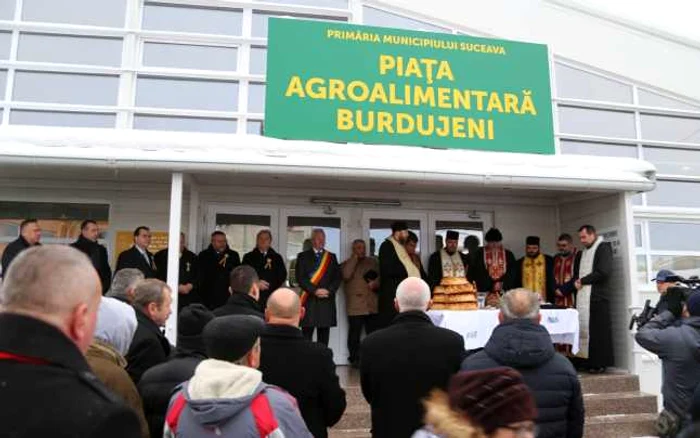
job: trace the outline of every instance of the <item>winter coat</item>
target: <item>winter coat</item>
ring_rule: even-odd
[[[0,277],[4,277],[6,274],[12,261],[23,251],[31,247],[31,246],[21,235],[18,238],[7,245],[2,255],[1,264]]]
[[[670,311],[666,310],[639,329],[635,337],[640,346],[649,351],[658,355],[662,362],[662,391],[664,408],[679,416],[682,421],[689,420],[688,411],[696,388],[700,382],[700,317],[696,316],[683,319],[681,325],[674,325],[675,317]]]
[[[0,423],[3,437],[14,438],[37,437],[68,438],[120,438],[141,436],[137,415],[98,380],[74,343],[55,327],[39,320],[26,316],[8,313],[0,313],[0,353],[10,357],[0,358],[0,375],[3,383],[0,387]]]
[[[242,264],[251,266],[255,269],[260,279],[269,282],[269,289],[260,292],[260,303],[262,308],[265,308],[268,298],[274,291],[283,286],[287,278],[287,270],[282,256],[270,247],[264,257],[257,247],[251,251],[245,254],[242,260]]]
[[[112,347],[106,343],[95,340],[86,353],[86,359],[93,372],[105,386],[122,399],[134,412],[138,416],[141,427],[141,436],[147,438],[150,436],[148,427],[145,417],[141,398],[133,382],[127,372],[125,371],[126,361],[123,356]]]
[[[316,252],[312,249],[297,254],[297,262],[295,270],[296,279],[302,291],[307,294],[303,300],[306,313],[301,323],[301,327],[333,327],[337,326],[336,296],[342,280],[342,275],[335,254],[329,252],[330,262],[325,273],[315,286],[309,278],[316,269]],[[319,298],[314,293],[320,288],[327,289],[330,295],[325,298]]]
[[[170,355],[171,351],[171,347],[169,342],[162,333],[159,327],[146,315],[140,309],[135,309],[138,322],[138,326],[128,353],[126,357],[127,361],[127,371],[137,385],[144,372],[150,368],[166,361]]]
[[[198,257],[199,267],[199,295],[201,302],[211,310],[213,310],[225,304],[230,295],[229,290],[229,277],[232,270],[241,264],[239,254],[228,247],[218,254],[211,244],[208,248],[199,253]]]
[[[106,248],[102,245],[96,242],[91,241],[85,238],[81,235],[71,246],[86,254],[90,259],[100,278],[102,286],[102,291],[103,295],[108,291],[111,285],[112,273]]]
[[[377,438],[409,438],[416,429],[422,428],[424,412],[422,401],[435,388],[445,389],[451,375],[457,372],[465,354],[463,336],[450,330],[434,326],[430,319],[423,311],[409,311],[399,314],[388,328],[376,331],[366,337],[361,346],[360,358],[361,389],[365,398],[371,406],[372,424],[372,437]]]
[[[185,248],[179,255],[178,264],[178,284],[181,285],[191,284],[193,288],[188,294],[178,294],[178,309],[180,310],[190,304],[202,302],[199,293],[199,262],[196,254]],[[157,252],[154,256],[154,262],[157,268],[157,278],[167,283],[168,269],[168,247]]]
[[[336,374],[332,351],[324,345],[308,341],[304,338],[300,329],[290,326],[268,324],[261,338],[261,357],[260,370],[266,383],[278,386],[289,392],[298,402],[299,408],[307,426],[315,438],[324,438],[328,436],[327,429],[339,421],[346,408],[346,396],[344,390],[340,387],[339,380]]]
[[[575,369],[565,357],[555,352],[550,336],[545,327],[523,318],[499,324],[493,332],[483,350],[467,358],[460,369],[471,371],[505,366],[514,368],[522,374],[525,382],[533,393],[538,409],[537,423],[540,431],[537,438],[579,438],[583,436],[584,410],[580,384]]]
[[[213,314],[218,317],[222,316],[239,315],[249,315],[256,316],[264,320],[264,315],[261,307],[257,300],[249,295],[244,293],[234,292],[229,298],[227,302],[222,306],[214,310]]]
[[[344,292],[346,303],[346,311],[349,316],[354,316],[376,314],[378,309],[377,291],[372,290],[364,277],[368,272],[373,271],[378,275],[379,273],[379,264],[377,259],[373,257],[366,257],[361,260],[355,257],[351,257],[341,264],[341,268],[344,284]]]
[[[155,366],[144,373],[138,385],[138,390],[142,398],[144,410],[150,433],[153,438],[163,436],[163,427],[165,423],[165,416],[170,399],[177,386],[188,380],[192,377],[197,366],[206,357],[203,353],[182,351],[178,345],[178,351],[172,359],[164,363]]]
[[[171,411],[177,412],[178,399],[182,396],[185,402],[179,415],[175,432],[171,423],[167,422],[164,437],[191,438],[221,437],[226,438],[259,438],[260,434],[251,407],[254,399],[262,393],[269,404],[274,419],[268,423],[276,422],[277,428],[266,436],[273,438],[312,438],[308,430],[293,398],[281,389],[265,384],[262,380],[262,375],[258,370],[213,359],[207,359],[199,364],[192,379],[184,384],[172,398],[168,410],[168,417],[175,416]]]

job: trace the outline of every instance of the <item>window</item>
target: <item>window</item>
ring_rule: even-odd
[[[262,121],[252,120],[248,120],[246,128],[247,134],[258,135],[262,135],[263,133],[263,123]]]
[[[263,47],[251,47],[250,66],[250,73],[255,74],[259,74],[266,75],[267,49]]]
[[[259,11],[253,11],[252,37],[267,38],[268,32],[268,21],[270,17],[301,18],[310,20],[333,21],[341,21],[346,22],[348,18],[344,17],[320,16],[316,15],[312,15],[276,13]]]
[[[236,133],[237,129],[237,120],[233,119],[220,119],[192,117],[158,116],[154,115],[136,114],[134,117],[134,129],[173,131],[209,132],[220,133]]]
[[[447,28],[395,14],[382,10],[369,7],[363,7],[363,24],[367,25],[387,27],[436,32],[448,32],[451,31]]]
[[[388,219],[372,218],[370,221],[370,228],[369,232],[370,238],[370,254],[373,256],[378,255],[379,247],[384,241],[386,239],[392,235],[391,225],[397,220],[395,219]],[[418,241],[416,251],[420,253],[421,235],[421,225],[420,220],[408,220],[406,222],[410,231],[416,234],[418,238]]]
[[[149,30],[194,33],[223,35],[238,36],[242,34],[242,14],[241,10],[178,5],[166,5],[155,3],[146,3],[144,8],[142,29]]]
[[[88,37],[25,33],[20,33],[17,60],[24,61],[94,65],[115,66],[120,66],[123,41],[117,38]]]
[[[11,44],[11,40],[12,34],[9,32],[0,32],[0,59],[5,60],[9,59],[10,55]],[[0,0],[0,5],[2,1]]]
[[[15,6],[16,0],[0,0],[0,20],[13,20],[14,16]]]
[[[571,67],[557,63],[555,63],[555,71],[557,96],[561,98],[570,98],[600,101],[609,101],[627,103],[632,103],[632,87],[628,85]]]
[[[635,125],[634,114],[630,112],[611,111],[588,109],[574,107],[560,106],[558,109],[560,125],[559,128],[561,133],[626,138],[635,138]]]
[[[651,255],[652,275],[662,269],[668,269],[683,277],[687,277],[695,275],[700,275],[700,256],[696,255]]]
[[[5,94],[5,90],[7,78],[7,70],[0,70],[0,100],[4,100]]]
[[[636,255],[637,277],[637,282],[641,285],[645,285],[649,283],[650,276],[648,272],[647,265],[647,260],[645,255]]]
[[[653,106],[662,108],[686,110],[691,110],[700,111],[700,104],[696,105],[689,104],[678,100],[645,90],[640,88],[638,91],[639,104],[645,106]]]
[[[650,222],[649,221],[650,244],[650,250],[695,251],[700,250],[700,223]]]
[[[656,166],[658,174],[668,174],[692,176],[700,176],[700,150],[679,149],[652,147],[644,147],[644,158]]]
[[[642,224],[635,224],[634,226],[635,240],[635,247],[639,248],[643,247],[643,239]]]
[[[483,242],[483,234],[484,224],[480,221],[435,221],[435,249],[439,250],[445,247],[446,234],[449,230],[459,232],[458,243],[458,251],[463,252],[468,251],[464,247],[464,241],[467,236],[476,236],[480,242]]]
[[[237,48],[231,47],[224,47],[197,45],[171,44],[146,42],[144,45],[143,56],[143,66],[206,70],[237,71],[237,60],[238,52]]]
[[[116,118],[116,114],[109,114],[74,112],[45,111],[37,110],[21,110],[13,109],[10,113],[10,124],[19,125],[63,126],[78,127],[111,128],[115,128]]]
[[[633,145],[612,144],[604,143],[586,142],[567,140],[561,139],[560,144],[562,153],[567,154],[589,155],[602,156],[624,157],[637,158],[637,147]]]
[[[255,113],[263,113],[265,108],[265,84],[254,83],[250,83],[249,87],[248,106],[248,112]]]
[[[654,190],[646,194],[648,205],[655,206],[690,207],[700,208],[700,184],[693,182],[678,181],[658,180]]]
[[[13,99],[19,101],[41,102],[52,103],[98,105],[115,105],[117,101],[117,92],[119,84],[119,76],[37,72],[17,71],[15,77]]]
[[[112,27],[123,27],[125,23],[126,0],[99,1],[91,0],[23,0],[22,18],[26,21],[32,21],[56,23],[63,23]]]
[[[171,79],[152,77],[138,77],[136,87],[136,105],[143,107],[154,107],[184,109],[212,110],[217,111],[237,111],[238,97],[238,82],[192,80],[186,79]]]
[[[263,1],[267,3],[274,3],[296,5],[308,6],[312,6],[326,8],[334,8],[343,9],[348,8],[348,0],[253,0],[257,2]]]
[[[666,116],[661,116],[645,114],[641,114],[641,124],[642,138],[650,140],[655,140],[679,142],[700,143],[700,118],[689,118]]]

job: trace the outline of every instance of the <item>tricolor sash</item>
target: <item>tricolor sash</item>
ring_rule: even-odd
[[[323,251],[322,255],[315,264],[314,269],[309,275],[309,279],[312,285],[318,286],[325,275],[330,265],[331,261],[331,256],[329,251]],[[306,291],[302,291],[301,300],[302,307],[306,304],[310,293]]]

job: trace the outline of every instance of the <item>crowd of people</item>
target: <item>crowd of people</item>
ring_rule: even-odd
[[[351,257],[341,263],[325,246],[324,230],[313,229],[310,247],[298,255],[293,274],[300,291],[286,288],[287,272],[282,257],[271,248],[272,233],[260,231],[255,249],[241,257],[228,246],[224,232],[213,232],[210,246],[196,256],[180,242],[177,343],[173,347],[161,331],[170,316],[173,292],[162,279],[167,278],[167,251],[149,253],[150,231],[146,226],[134,230],[134,246],[120,254],[113,277],[104,250],[97,240],[97,225],[85,220],[80,237],[72,246],[42,245],[37,221],[23,221],[19,238],[3,253],[0,325],[0,401],[5,407],[0,416],[14,436],[198,437],[213,436],[327,437],[346,409],[346,395],[339,382],[328,341],[330,328],[337,324],[336,296],[342,284],[346,299],[349,325],[348,344],[351,364],[358,368],[363,396],[371,406],[372,437],[582,437],[585,411],[576,366],[598,374],[612,364],[608,283],[612,266],[612,249],[589,224],[581,227],[578,236],[585,249],[576,252],[571,235],[560,235],[556,257],[542,255],[537,236],[527,237],[525,257],[517,261],[503,245],[500,230],[488,230],[482,248],[472,235],[464,244],[469,253],[459,252],[459,233],[447,231],[444,247],[432,254],[426,273],[414,251],[417,238],[402,221],[392,225],[392,233],[380,246],[378,259],[368,255],[365,241],[354,240]],[[444,276],[465,275],[488,295],[485,302],[499,308],[499,324],[482,350],[467,352],[460,334],[434,325],[428,315],[433,289]],[[694,316],[700,317],[700,297],[691,296],[680,310],[674,300],[636,336],[643,347],[658,351],[670,376],[695,358],[699,336]],[[554,345],[541,321],[540,307],[544,305],[576,306],[582,315],[582,358],[575,358],[564,346]],[[679,428],[690,422],[688,411],[697,382],[693,373],[668,385],[684,387],[682,394],[670,393],[664,381],[664,397]],[[664,353],[683,341],[686,345],[684,355]],[[689,318],[674,324],[684,311]]]

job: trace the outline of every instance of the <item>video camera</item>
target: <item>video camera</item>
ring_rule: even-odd
[[[680,276],[668,277],[666,281],[675,283],[678,285],[667,288],[666,296],[670,307],[672,303],[680,304],[685,303],[692,294],[700,291],[700,278],[697,276],[692,276],[688,278],[684,278]],[[632,316],[629,325],[629,330],[633,330],[635,323],[637,326],[637,330],[649,322],[658,312],[657,308],[650,305],[650,300],[646,300],[644,307],[640,313]]]

